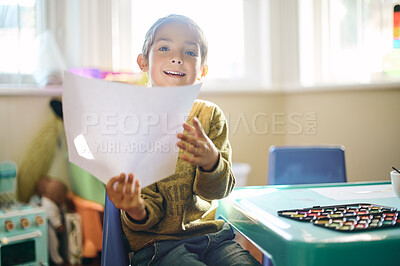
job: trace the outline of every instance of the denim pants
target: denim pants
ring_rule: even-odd
[[[216,265],[220,266],[227,265],[261,265],[248,251],[243,249],[240,245],[233,241],[234,235],[233,231],[228,224],[224,224],[223,228],[218,232],[192,238],[174,241],[170,240],[156,242],[152,245],[137,252],[132,256],[132,265],[178,265],[183,266],[188,265],[192,266],[201,265]]]

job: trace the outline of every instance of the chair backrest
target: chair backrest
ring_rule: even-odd
[[[104,219],[103,226],[103,238],[101,260],[101,266],[108,266],[112,265],[119,266],[125,266],[129,265],[128,259],[129,257],[129,250],[127,244],[124,239],[121,225],[120,210],[116,208],[109,198],[106,192],[105,195]]]
[[[285,147],[271,146],[269,152],[268,180],[268,184],[280,185],[285,184],[300,184],[323,183],[347,182],[345,165],[344,148],[341,146],[327,146],[305,147],[300,146],[296,147]]]

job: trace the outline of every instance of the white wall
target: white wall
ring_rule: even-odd
[[[341,144],[345,146],[346,166],[349,181],[389,180],[392,166],[400,167],[400,90],[389,90],[382,89],[378,90],[346,91],[288,94],[285,98],[285,108],[287,112],[300,112],[313,111],[317,113],[317,135],[285,135],[285,144]]]

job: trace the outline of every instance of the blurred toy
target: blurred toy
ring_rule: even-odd
[[[24,155],[17,174],[17,199],[22,202],[28,202],[35,193],[35,189],[38,182],[42,177],[47,175],[50,168],[53,162],[55,153],[59,146],[63,131],[63,123],[59,116],[54,112],[52,112],[50,119],[44,124],[32,141]]]
[[[48,242],[50,259],[55,264],[62,264],[65,260],[71,264],[77,264],[81,263],[82,251],[82,234],[80,214],[76,212],[76,207],[73,201],[73,193],[67,191],[66,185],[62,182],[58,180],[52,179],[46,176],[39,179],[35,187],[36,194],[31,197],[30,204],[40,205],[45,208],[48,221]]]
[[[148,82],[148,78],[147,73],[143,72],[137,72],[139,73],[131,72],[118,72],[106,71],[94,68],[70,68],[69,71],[74,74],[86,77],[93,78],[102,79],[110,81],[127,83],[144,86],[147,86]]]
[[[62,257],[66,259],[70,264],[80,264],[82,261],[82,246],[83,242],[82,235],[83,237],[82,230],[82,226],[81,217],[79,213],[65,213],[65,223],[66,227],[67,239],[66,238],[68,248],[61,250]]]
[[[37,188],[38,194],[43,193],[41,197],[41,205],[45,208],[48,221],[48,243],[50,259],[56,264],[60,264],[64,263],[64,259],[62,257],[59,253],[60,241],[60,234],[65,233],[64,214],[63,208],[65,208],[67,199],[67,188],[64,183],[60,181],[52,179],[47,178],[43,178],[39,180]]]
[[[114,73],[110,72],[112,73],[108,73],[104,79],[109,81],[113,81],[127,83],[138,85],[146,86],[148,83],[148,78],[146,73]]]

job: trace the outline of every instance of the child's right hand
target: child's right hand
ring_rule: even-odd
[[[117,176],[110,179],[106,186],[107,193],[110,199],[114,204],[116,208],[123,210],[132,218],[137,221],[143,221],[147,215],[145,207],[145,203],[141,196],[141,189],[139,180],[134,180],[134,175],[130,172],[127,182],[124,173],[119,176]],[[135,187],[133,193],[132,191],[133,181],[135,181]],[[115,183],[117,183],[115,187]]]

